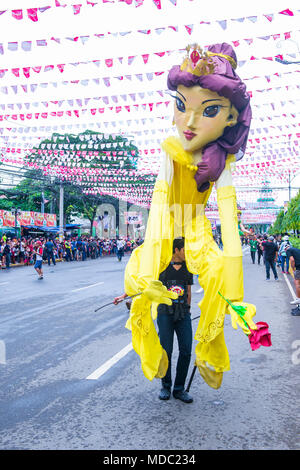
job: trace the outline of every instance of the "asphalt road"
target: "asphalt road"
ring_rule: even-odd
[[[44,281],[39,281],[33,267],[23,267],[0,271],[0,449],[67,450],[140,450],[220,450],[255,449],[288,450],[300,448],[299,425],[300,317],[290,316],[292,293],[281,273],[279,282],[265,282],[264,266],[252,265],[249,252],[245,251],[244,260],[245,300],[257,306],[256,321],[265,321],[269,324],[272,337],[272,347],[251,351],[248,341],[241,330],[232,330],[230,319],[226,318],[225,335],[231,361],[231,370],[224,374],[222,387],[218,390],[208,388],[197,371],[190,392],[194,398],[193,404],[185,404],[173,398],[166,402],[158,400],[160,381],[154,379],[151,383],[143,376],[138,356],[131,348],[131,333],[125,328],[128,312],[124,303],[94,312],[97,307],[108,302],[123,291],[123,274],[127,258],[119,263],[115,257],[80,262],[60,263],[53,267],[44,266]],[[200,314],[197,305],[203,294],[196,283],[192,288],[192,317]],[[178,351],[174,348],[174,365]],[[196,319],[192,325],[196,331]]]

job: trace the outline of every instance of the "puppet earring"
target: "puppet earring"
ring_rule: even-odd
[[[175,118],[173,116],[172,125],[173,127],[175,124]]]

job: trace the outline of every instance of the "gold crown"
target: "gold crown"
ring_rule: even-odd
[[[197,76],[207,75],[213,73],[214,73],[214,64],[212,60],[212,56],[217,56],[222,57],[229,61],[234,70],[237,66],[235,60],[231,57],[227,55],[221,53],[217,53],[209,51],[203,51],[201,47],[196,44],[186,46],[187,54],[179,70],[191,73]],[[192,52],[190,52],[192,48]]]

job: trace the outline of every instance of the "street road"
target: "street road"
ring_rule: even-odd
[[[247,337],[239,330],[232,330],[229,316],[225,323],[225,335],[231,361],[231,370],[224,374],[222,387],[215,391],[206,385],[197,370],[190,390],[195,402],[186,404],[172,398],[166,402],[159,401],[160,380],[154,379],[151,383],[142,374],[139,358],[132,349],[130,332],[124,327],[129,314],[124,303],[106,308],[95,313],[95,309],[123,292],[123,276],[127,257],[120,262],[114,257],[44,266],[44,280],[39,281],[33,267],[21,267],[0,271],[0,449],[115,450],[119,449],[150,450],[261,449],[300,449],[299,424],[300,317],[292,317],[289,303],[293,294],[293,281],[288,288],[288,276],[280,275],[280,282],[265,282],[265,267],[251,264],[250,255],[246,248],[244,256],[245,301],[256,304],[257,310],[255,321],[265,321],[270,325],[273,347],[251,351]],[[195,275],[192,290],[192,317],[199,315],[197,304],[203,296]],[[175,340],[173,369],[177,358],[177,346]],[[192,324],[195,332],[197,324],[196,319]]]

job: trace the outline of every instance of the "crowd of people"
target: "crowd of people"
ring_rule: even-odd
[[[9,269],[11,265],[17,264],[28,265],[35,265],[37,254],[36,250],[37,246],[42,247],[42,253],[37,256],[42,256],[42,260],[47,261],[50,266],[51,262],[55,265],[57,261],[84,261],[87,259],[95,259],[105,256],[116,255],[120,260],[125,253],[131,253],[134,248],[141,244],[143,240],[139,239],[135,240],[129,238],[119,239],[115,238],[111,239],[85,236],[80,236],[66,237],[61,241],[56,237],[44,237],[32,238],[34,237],[9,238],[4,235],[0,241],[0,259],[2,269]]]
[[[296,297],[290,304],[296,306],[291,313],[295,316],[300,316],[300,249],[293,247],[288,234],[278,234],[274,236],[265,234],[266,235],[256,235],[253,233],[249,233],[243,237],[247,240],[246,244],[249,244],[252,263],[255,264],[257,256],[257,265],[264,264],[266,272],[266,281],[270,281],[270,273],[272,270],[275,281],[278,281],[278,273],[277,269],[279,268],[283,274],[293,274],[296,293]]]
[[[80,261],[115,255],[120,262],[124,254],[132,252],[134,248],[143,243],[143,239],[117,238],[110,239],[87,236],[65,236],[61,242],[57,236],[34,238],[30,236],[18,238],[3,236],[0,241],[0,264],[2,269],[9,269],[12,264],[33,265],[39,274],[39,279],[43,279],[42,268],[43,262],[55,265],[58,260],[67,262]],[[264,264],[266,272],[266,280],[270,282],[270,272],[273,271],[274,279],[278,280],[277,267],[285,274],[290,274],[290,266],[293,274],[297,298],[290,303],[297,306],[294,310],[294,315],[300,315],[300,250],[292,246],[288,234],[277,235],[273,236],[266,234],[262,235],[249,232],[241,234],[241,245],[249,245],[252,264]],[[221,236],[216,236],[215,240],[222,250]]]

